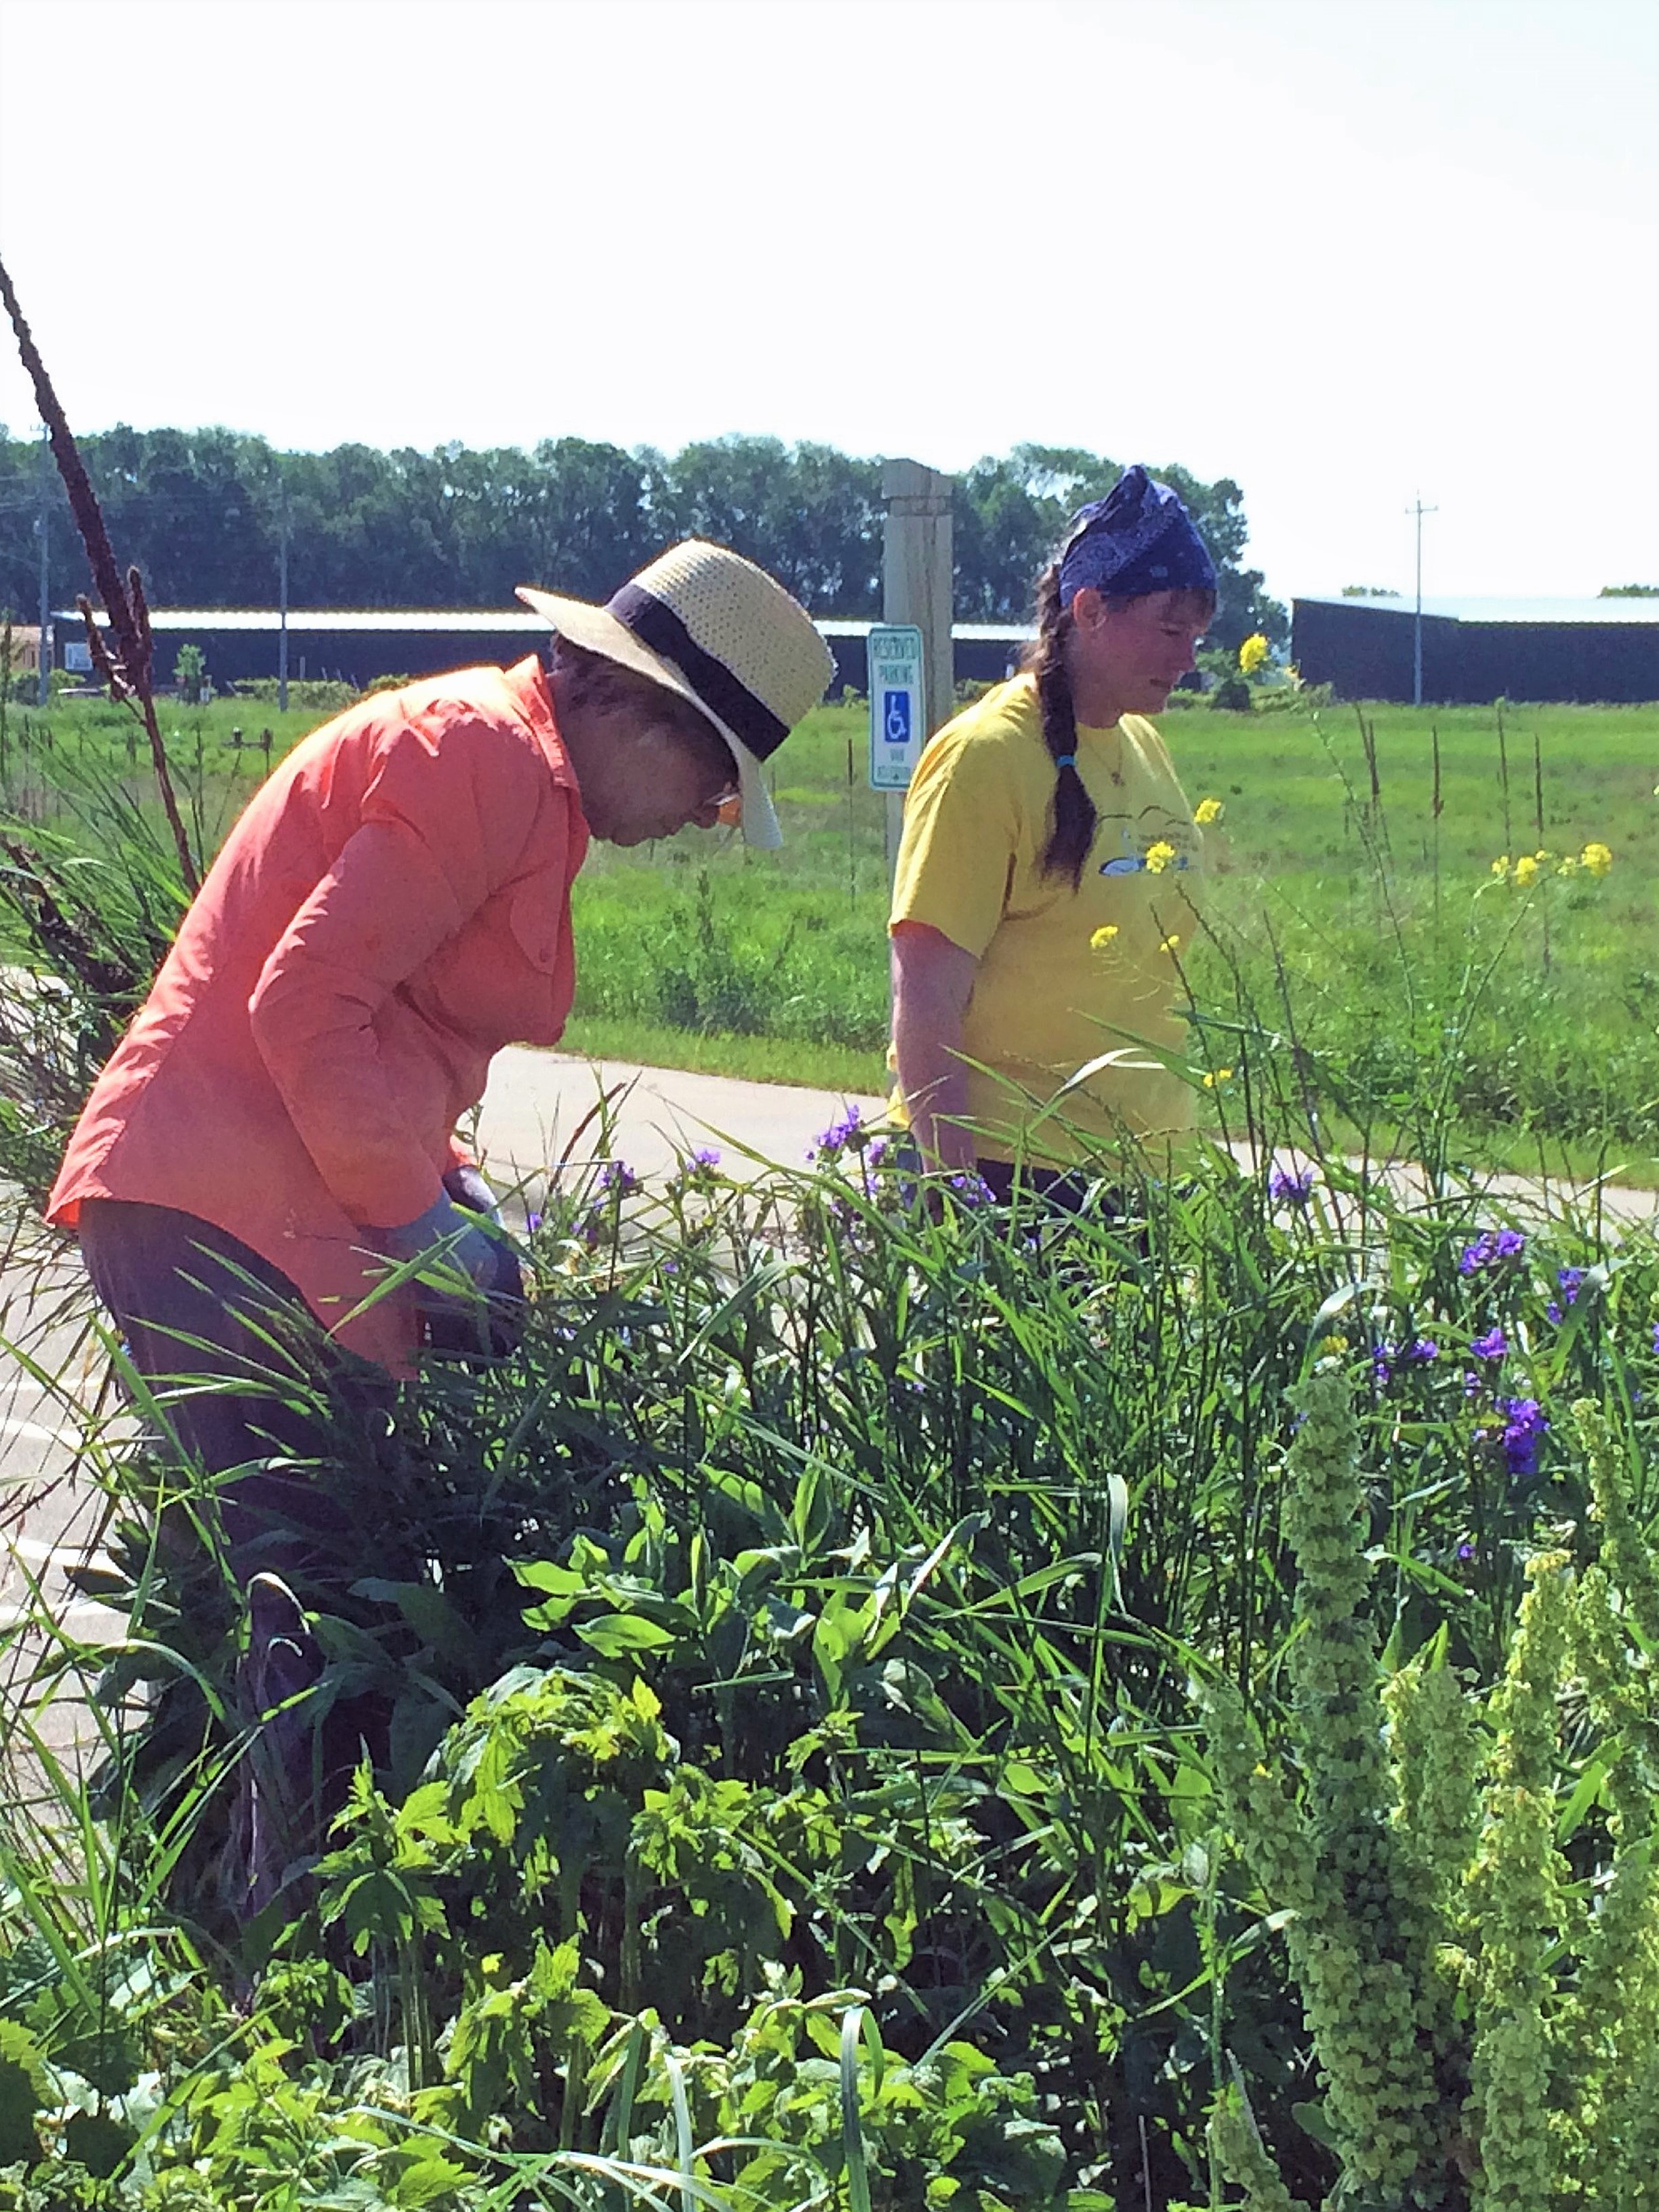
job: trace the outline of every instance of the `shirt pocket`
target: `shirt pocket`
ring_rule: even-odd
[[[542,974],[555,974],[569,951],[568,886],[553,870],[540,871],[505,894],[508,933],[525,958]]]

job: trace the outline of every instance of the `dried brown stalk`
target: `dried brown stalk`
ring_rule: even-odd
[[[173,787],[153,699],[153,647],[147,604],[137,568],[130,567],[124,584],[100,508],[76,444],[18,301],[9,274],[0,261],[0,293],[17,338],[21,359],[33,386],[37,404],[93,573],[116,650],[111,653],[86,596],[76,599],[86,624],[94,667],[115,700],[133,710],[145,728],[161,797],[171,829],[186,891],[193,897],[200,881]]]

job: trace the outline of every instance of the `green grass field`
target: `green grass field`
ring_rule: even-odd
[[[1659,708],[1323,708],[1224,714],[1195,705],[1170,711],[1162,725],[1190,796],[1224,805],[1209,840],[1213,866],[1194,917],[1188,978],[1198,1007],[1284,1034],[1310,1056],[1329,1125],[1384,1134],[1408,1128],[1428,1054],[1444,1078],[1453,1116],[1487,1163],[1537,1165],[1540,1144],[1581,1169],[1618,1153],[1622,1172],[1645,1176],[1652,1102],[1659,1099],[1659,977],[1654,887],[1659,879]],[[750,853],[738,840],[695,832],[635,853],[595,846],[574,890],[580,975],[569,1046],[615,1057],[872,1091],[882,1087],[886,1016],[884,801],[867,787],[865,709],[842,705],[811,715],[776,762],[775,796],[787,842],[779,854]],[[231,699],[162,715],[188,811],[211,847],[264,768],[263,727],[277,758],[318,717]],[[94,762],[143,793],[149,783],[129,744],[130,718],[102,702],[79,701],[9,714],[3,775],[15,811],[53,818],[66,762]],[[1575,854],[1595,839],[1614,856],[1606,879],[1556,877],[1552,861],[1530,894],[1492,878],[1499,854]],[[1225,1034],[1199,1031],[1197,1056],[1226,1060]]]

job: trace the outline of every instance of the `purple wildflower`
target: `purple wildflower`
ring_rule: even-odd
[[[696,1167],[710,1171],[719,1168],[722,1155],[717,1148],[700,1147],[695,1150],[691,1157],[691,1164]]]
[[[1466,1400],[1472,1400],[1480,1395],[1485,1386],[1484,1378],[1474,1370],[1466,1370],[1463,1377],[1463,1395]]]
[[[1436,1340],[1425,1337],[1418,1337],[1401,1346],[1385,1343],[1378,1346],[1372,1356],[1373,1377],[1378,1387],[1386,1387],[1399,1367],[1432,1364],[1439,1358],[1439,1347]]]
[[[1557,1284],[1564,1297],[1559,1300],[1551,1300],[1547,1307],[1547,1317],[1558,1327],[1564,1318],[1565,1310],[1574,1305],[1587,1273],[1586,1269],[1572,1267],[1564,1267],[1558,1271]]]
[[[1505,1334],[1501,1326],[1495,1326],[1486,1334],[1471,1340],[1470,1351],[1473,1357],[1484,1361],[1500,1361],[1507,1356],[1509,1348]]]
[[[639,1178],[626,1163],[619,1160],[608,1160],[601,1166],[598,1178],[598,1188],[618,1201],[624,1199],[640,1188]]]
[[[1271,1170],[1268,1179],[1268,1194],[1271,1200],[1301,1206],[1310,1201],[1315,1185],[1315,1174],[1311,1169],[1300,1175],[1275,1164]]]
[[[1472,1542],[1464,1541],[1457,1547],[1456,1556],[1461,1560],[1468,1560],[1474,1556],[1474,1547]]]
[[[972,1173],[962,1173],[951,1177],[950,1188],[964,1205],[977,1206],[992,1202],[994,1195],[989,1186],[981,1176]]]
[[[1520,1231],[1506,1229],[1495,1231],[1486,1231],[1463,1249],[1458,1263],[1459,1273],[1468,1277],[1492,1265],[1520,1260],[1525,1250],[1526,1239]]]
[[[809,1159],[837,1155],[854,1140],[861,1127],[860,1116],[857,1109],[849,1109],[842,1118],[830,1124],[814,1140],[813,1146],[807,1156]]]
[[[887,1139],[877,1139],[871,1143],[866,1150],[864,1157],[866,1166],[872,1169],[879,1169],[886,1159],[890,1148]]]
[[[1656,1357],[1659,1357],[1659,1321],[1656,1321],[1652,1326],[1651,1336],[1652,1348]]]
[[[1505,1416],[1503,1440],[1509,1472],[1514,1476],[1530,1476],[1536,1472],[1539,1440],[1551,1425],[1536,1400],[1528,1398],[1498,1400],[1498,1411]]]
[[[538,1232],[542,1225],[543,1216],[539,1212],[532,1211],[527,1214],[526,1223],[527,1233],[532,1237]]]

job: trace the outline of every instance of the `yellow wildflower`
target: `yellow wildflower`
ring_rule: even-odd
[[[1530,856],[1522,856],[1515,863],[1514,879],[1517,886],[1522,889],[1530,889],[1536,882],[1539,872],[1538,861]]]
[[[1099,952],[1106,951],[1112,944],[1119,933],[1119,925],[1104,925],[1091,933],[1090,942],[1091,950]]]
[[[1499,878],[1507,877],[1510,866],[1510,859],[1507,854],[1493,860],[1491,864],[1490,872],[1495,877]]]
[[[1239,647],[1238,663],[1241,672],[1248,677],[1261,668],[1268,659],[1271,648],[1264,635],[1255,633],[1246,638]]]
[[[1231,1067],[1225,1067],[1207,1073],[1202,1078],[1203,1087],[1212,1089],[1231,1079],[1234,1072]]]
[[[1181,939],[1178,933],[1172,933],[1162,940],[1158,948],[1160,951],[1168,954],[1172,954],[1179,948]]]
[[[1200,826],[1206,826],[1219,819],[1223,811],[1223,802],[1212,797],[1206,797],[1200,802],[1194,812],[1194,822]]]
[[[1149,847],[1145,856],[1145,864],[1147,870],[1154,873],[1162,873],[1176,858],[1176,848],[1167,841],[1158,840]]]
[[[1605,877],[1612,866],[1613,857],[1609,848],[1604,843],[1598,841],[1593,841],[1585,844],[1580,857],[1583,866],[1597,878]]]
[[[1567,855],[1563,857],[1558,865],[1556,872],[1559,876],[1569,877],[1577,872],[1580,863],[1574,856]]]

